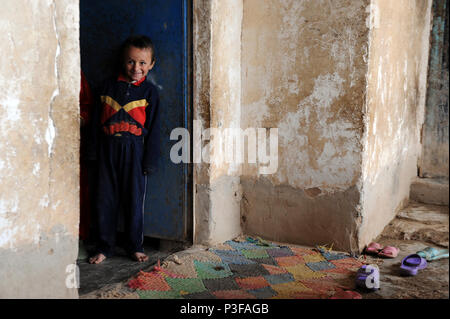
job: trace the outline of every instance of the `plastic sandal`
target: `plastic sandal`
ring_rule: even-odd
[[[358,269],[356,277],[356,285],[365,289],[367,289],[373,291],[379,289],[379,269],[377,265],[364,265],[359,269]],[[371,277],[369,281],[366,279],[370,276]]]
[[[419,255],[417,254],[412,254],[407,256],[402,260],[400,268],[402,274],[407,275],[413,276],[417,275],[418,270],[423,269],[427,267],[427,261]]]
[[[391,246],[386,246],[378,253],[378,257],[379,256],[390,258],[396,258],[400,250],[398,248]]]
[[[449,251],[448,249],[444,249],[431,247],[426,247],[426,248],[416,253],[420,256],[428,261],[431,261],[440,259],[445,258],[449,258]]]
[[[374,242],[372,242],[365,248],[365,252],[368,253],[374,254],[378,254],[378,252],[382,249],[382,245],[378,243]]]

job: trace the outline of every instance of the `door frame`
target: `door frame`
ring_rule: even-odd
[[[193,0],[182,0],[182,10],[183,42],[182,58],[183,72],[183,124],[184,128],[188,130],[190,137],[190,142],[192,146],[193,114]],[[182,214],[184,221],[181,238],[176,240],[167,238],[167,240],[175,241],[179,241],[187,243],[193,243],[193,232],[194,224],[193,209],[193,176],[192,155],[189,163],[180,163],[182,166],[183,183],[182,200]],[[80,42],[81,40],[81,18],[79,22],[80,28]],[[80,212],[80,220],[81,218],[81,210]],[[159,239],[166,239],[162,237]],[[81,50],[80,57],[81,59]]]
[[[184,86],[183,84],[184,108],[184,126],[189,132],[190,140],[189,142],[191,146],[193,142],[192,134],[193,130],[193,0],[183,0],[183,13],[184,39],[183,62]],[[191,151],[189,163],[183,163],[184,188],[183,195],[183,212],[185,220],[185,225],[184,234],[185,242],[192,244],[193,242],[193,181],[193,174],[192,153]]]

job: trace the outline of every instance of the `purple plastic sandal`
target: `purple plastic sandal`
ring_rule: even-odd
[[[401,269],[401,273],[405,275],[413,276],[417,275],[418,270],[423,269],[427,267],[427,261],[419,255],[417,254],[412,254],[407,256],[402,260],[402,262],[400,267]]]

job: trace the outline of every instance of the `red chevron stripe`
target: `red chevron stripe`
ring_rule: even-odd
[[[146,118],[145,106],[141,107],[137,107],[133,109],[128,112],[129,115],[143,126],[144,126]]]
[[[101,123],[103,124],[112,116],[118,112],[108,104],[106,103],[102,104],[104,105],[102,114],[101,119]]]

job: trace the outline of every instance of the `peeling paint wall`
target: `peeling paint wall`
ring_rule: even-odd
[[[194,105],[196,105],[194,112],[194,119],[201,121],[203,129],[212,128],[240,128],[241,86],[241,28],[243,5],[242,0],[223,1],[219,0],[207,1],[194,1]],[[211,164],[204,163],[196,164],[194,171],[194,243],[215,244],[235,237],[241,233],[240,220],[240,182],[239,173],[234,166],[224,163],[216,163],[222,156],[218,150],[212,147],[209,160]],[[212,146],[216,145],[213,140],[205,142]],[[204,142],[202,148],[207,147]]]
[[[77,290],[66,288],[66,266],[76,262],[78,245],[79,203],[79,105],[78,99],[80,84],[78,0],[38,1],[7,0],[2,2],[0,17],[0,123],[0,298],[77,298]]]
[[[210,67],[211,35],[210,27],[211,23],[211,5],[210,0],[195,0],[193,3],[193,53],[193,106],[194,104],[193,115],[194,121],[199,121],[202,127],[209,127],[210,123]],[[193,190],[193,243],[208,243],[210,236],[210,209],[209,164],[201,162],[193,165],[193,181],[194,185]],[[198,157],[196,144],[201,137],[201,131],[197,137],[194,133],[193,140],[193,158]],[[205,145],[199,145],[201,149]]]
[[[363,210],[362,222],[359,234],[360,239],[359,244],[361,248],[379,234],[408,199],[411,182],[417,175],[417,163],[421,148],[420,141],[420,129],[423,122],[426,87],[430,25],[431,0],[404,0],[400,1],[380,0],[372,0],[370,9],[371,15],[368,24],[370,28],[369,68],[367,84],[367,102],[365,112],[365,126],[363,166],[363,195],[361,203]]]
[[[194,205],[196,242],[209,243],[217,239],[228,239],[238,229],[236,204],[240,203],[240,226],[243,233],[278,241],[311,245],[332,244],[335,249],[358,251],[370,240],[377,236],[408,198],[410,184],[417,171],[417,162],[420,151],[420,128],[423,124],[431,1],[348,0],[340,1],[305,0],[270,0],[216,1],[196,0],[194,6],[194,118],[201,121],[203,128],[214,127],[267,128],[278,128],[278,170],[273,174],[261,175],[259,162],[235,167],[224,164],[196,164],[194,169],[195,189]],[[237,30],[242,7],[241,34]]]
[[[431,44],[429,61],[428,82],[425,117],[425,121],[422,132],[422,152],[419,167],[419,176],[427,178],[442,178],[448,180],[449,176],[449,67],[448,62],[449,52],[449,21],[448,8],[449,2],[446,0],[433,0],[433,26],[431,34]]]
[[[367,24],[369,0],[354,1],[281,0],[273,1],[245,0],[244,6],[242,45],[242,98],[241,127],[279,128],[278,171],[272,175],[258,175],[257,165],[248,164],[244,169],[241,179],[243,191],[241,210],[244,232],[263,236],[275,240],[306,244],[329,244],[334,243],[334,247],[348,250],[357,248],[356,236],[359,214],[361,165],[362,155],[363,110],[367,68],[368,30]]]

